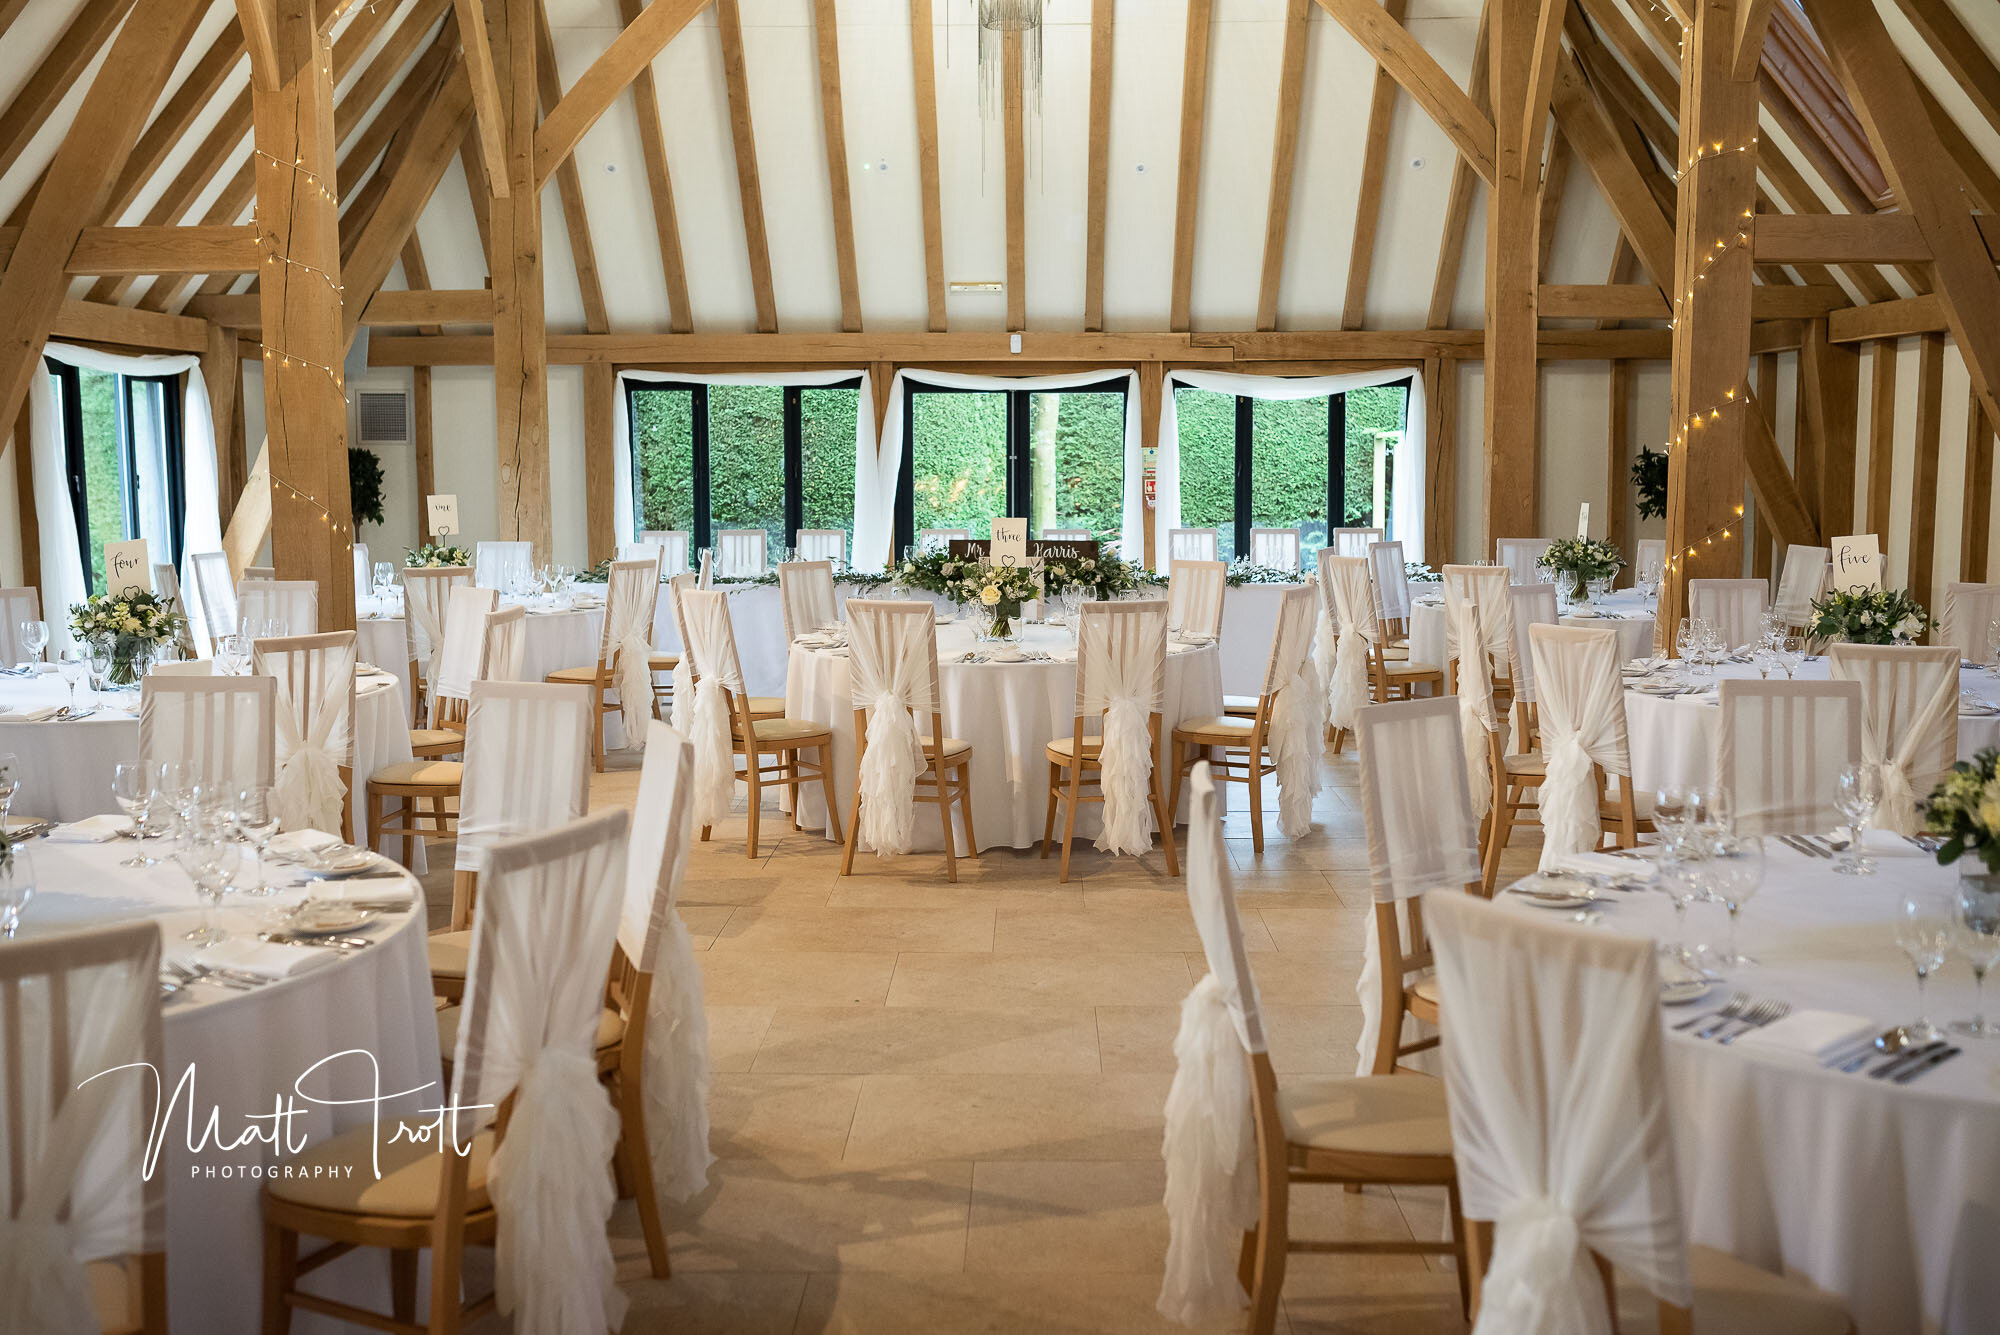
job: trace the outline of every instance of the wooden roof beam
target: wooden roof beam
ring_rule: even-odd
[[[733,147],[758,332],[777,332],[777,323],[768,242],[748,90],[738,0],[715,0]],[[655,0],[647,14],[677,2],[672,0]]]
[[[1398,90],[1396,81],[1378,64],[1372,88],[1363,159],[1341,321],[1342,329],[1365,328],[1367,292],[1372,274],[1375,243],[1379,228],[1389,147]],[[1407,0],[1383,0],[1384,13],[1400,26],[1407,8]],[[1306,38],[1302,23],[1298,39],[1302,47]],[[1546,0],[1547,4],[1558,5],[1568,0]],[[1287,163],[1288,201],[1290,167]]]
[[[834,0],[813,0],[812,9],[817,58],[822,127],[824,137],[843,331],[856,332],[863,328],[845,137],[836,10]]]
[[[1916,218],[1903,214],[1798,215],[1762,213],[1754,219],[1754,247],[1757,260],[1787,264],[1808,261],[1828,263],[1924,263],[1931,260],[1931,249]]]
[[[1639,319],[1667,320],[1672,316],[1667,301],[1657,288],[1644,284],[1614,283],[1601,285],[1541,285],[1538,298],[1538,315],[1547,318]],[[1850,307],[1845,292],[1837,287],[1765,284],[1752,287],[1752,315],[1757,320],[1789,320],[1814,318],[1838,311],[1871,309]]]
[[[1946,0],[1896,0],[1902,13],[1993,130],[2000,133],[2000,72],[1977,38],[1971,34]]]
[[[641,66],[632,80],[632,95],[637,119],[656,236],[667,290],[669,330],[676,333],[688,333],[692,328],[686,272],[654,74],[650,61]],[[641,9],[640,0],[620,0],[621,15],[628,26],[637,20]]]
[[[1204,128],[1212,11],[1212,0],[1189,0],[1186,19],[1171,285],[1169,328],[1180,332],[1190,328],[1191,291],[1199,198],[1199,180]]]
[[[251,81],[254,88],[263,91],[275,91],[285,82],[286,71],[282,69],[276,41],[276,18],[274,0],[235,0],[251,64]]]
[[[147,182],[151,180],[169,153],[182,142],[193,124],[244,56],[246,48],[239,19],[232,19],[147,128],[119,176],[105,209],[104,222],[115,224]]]
[[[1112,83],[1114,0],[1092,0],[1090,89],[1086,191],[1086,233],[1084,330],[1099,331],[1103,326],[1104,265],[1109,165],[1108,147]],[[926,189],[934,192],[927,199],[927,258],[929,250],[929,210],[935,207],[935,96],[928,65],[919,73],[919,87],[929,93],[929,112],[921,95],[919,101],[919,117],[929,116],[931,153]],[[1288,71],[1294,62],[1291,12],[1302,13],[1311,0],[1288,0],[1284,63]],[[920,40],[922,60],[930,60],[931,38],[927,27]],[[929,0],[912,0],[913,21],[919,4],[927,26],[929,21]],[[1267,229],[1266,269],[1267,283],[1270,261]],[[1280,101],[1281,125],[1285,102],[1281,84]],[[942,323],[933,320],[931,329],[943,329]],[[942,288],[941,267],[936,276]],[[1302,49],[1296,58],[1302,62]]]
[[[1450,77],[1401,24],[1390,19],[1377,0],[1317,0],[1321,7],[1347,30],[1438,124],[1481,178],[1491,185],[1496,180],[1494,123]]]
[[[653,0],[621,33],[572,86],[561,102],[542,120],[536,131],[535,177],[538,190],[553,175],[556,164],[570,155],[586,132],[655,57],[708,4],[710,0]]]
[[[453,0],[461,46],[471,90],[477,144],[496,198],[506,198],[509,192],[505,169],[504,132],[500,98],[485,17],[485,0]]]
[[[1462,154],[1454,159],[1438,262],[1425,327],[1440,330],[1450,325],[1453,305],[1460,279],[1476,175]],[[1491,0],[1483,0],[1477,39],[1468,86],[1468,97],[1482,114],[1489,110],[1490,56],[1488,37]]]
[[[31,140],[68,93],[132,5],[132,0],[104,0],[80,5],[51,48],[29,68],[26,79],[0,116],[0,174],[10,169]]]
[[[1745,81],[1754,78],[1761,63],[1765,40],[1771,20],[1773,0],[1740,0],[1736,21],[1732,75],[1736,80]]]
[[[609,323],[579,171],[573,156],[564,160],[555,173],[561,207],[588,332],[608,332]],[[562,93],[560,79],[545,0],[536,0],[534,7],[536,58],[535,70],[540,109],[543,114],[559,103]],[[480,114],[475,84],[475,118]]]

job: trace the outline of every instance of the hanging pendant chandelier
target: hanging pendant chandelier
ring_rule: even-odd
[[[1030,98],[1037,114],[1041,108],[1042,64],[1043,0],[974,0],[979,31],[978,59],[982,116],[989,118],[999,115],[1004,105],[1005,47],[1010,38],[1020,42],[1024,98]]]

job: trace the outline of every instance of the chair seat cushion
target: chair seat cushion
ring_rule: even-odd
[[[601,674],[597,664],[564,668],[548,673],[544,679],[546,683],[567,684],[592,684],[598,681]]]
[[[1392,660],[1384,661],[1383,669],[1390,678],[1419,677],[1433,675],[1442,675],[1442,668],[1434,664],[1413,660]]]
[[[391,763],[374,771],[369,780],[371,786],[378,784],[406,787],[413,786],[432,786],[440,788],[458,788],[463,782],[463,762],[432,759],[417,759],[412,761]]]
[[[1253,730],[1255,720],[1241,716],[1223,715],[1184,719],[1173,731],[1174,740],[1184,741],[1211,742],[1217,744],[1246,745]]]
[[[462,979],[466,976],[472,932],[468,929],[433,934],[426,939],[430,971],[433,976]]]
[[[1435,977],[1427,975],[1416,980],[1409,988],[1412,995],[1434,1007],[1441,1003]]]
[[[772,744],[782,743],[795,744],[815,737],[830,737],[830,729],[826,724],[809,720],[780,717],[752,717],[755,738],[759,743]],[[740,726],[736,731],[740,735]]]
[[[462,1007],[454,1004],[443,1007],[436,1012],[436,1025],[439,1047],[445,1061],[451,1062],[456,1051],[459,1027],[463,1012]],[[624,1017],[616,1010],[608,1007],[601,1010],[595,1040],[595,1047],[600,1050],[613,1046],[623,1037],[625,1030]]]
[[[656,653],[649,654],[648,661],[649,671],[656,672],[671,672],[680,663],[680,656],[676,654],[662,653]]]
[[[759,696],[747,696],[746,703],[750,713],[754,719],[781,718],[785,711],[785,697]]]
[[[464,750],[465,734],[457,729],[409,729],[410,744],[413,752],[421,756],[427,748],[447,747],[455,752]]]
[[[1544,777],[1546,772],[1546,762],[1540,751],[1503,756],[1503,763],[1506,773],[1511,776]]]
[[[1047,758],[1058,763],[1067,763],[1072,759],[1074,736],[1062,736],[1048,743],[1046,747]],[[1094,758],[1100,753],[1102,741],[1101,737],[1084,737],[1083,742],[1083,753],[1088,758]]]
[[[435,1126],[435,1117],[409,1119],[410,1137],[395,1137],[388,1126],[379,1128],[367,1123],[325,1140],[289,1161],[294,1173],[270,1179],[265,1189],[273,1198],[309,1208],[352,1214],[414,1219],[434,1214],[447,1154],[438,1149],[434,1135],[418,1144],[418,1129]],[[467,1212],[488,1208],[487,1171],[493,1145],[491,1130],[476,1135],[469,1149]],[[371,1155],[379,1155],[380,1179],[376,1179]]]
[[[1319,1078],[1280,1086],[1276,1101],[1288,1144],[1334,1152],[1450,1156],[1452,1145],[1443,1082],[1428,1075],[1402,1074]]]
[[[1697,1245],[1690,1247],[1689,1258],[1694,1299],[1692,1306],[1693,1329],[1699,1335],[1846,1335],[1854,1326],[1842,1302],[1802,1277],[1789,1277],[1767,1271],[1713,1248]],[[1620,1272],[1617,1287],[1618,1327],[1627,1335],[1658,1331],[1658,1299]]]

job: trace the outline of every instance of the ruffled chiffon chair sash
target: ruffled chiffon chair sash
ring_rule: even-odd
[[[1612,774],[1629,775],[1626,720],[1618,664],[1617,631],[1535,624],[1530,630],[1546,769],[1539,794],[1544,840],[1539,866],[1546,871],[1564,857],[1596,848],[1601,835],[1595,765]]]
[[[1163,706],[1167,639],[1168,604],[1162,600],[1130,603],[1087,602],[1082,608],[1078,630],[1079,647],[1075,715],[1087,720],[1101,717],[1100,780],[1103,796],[1102,827],[1094,846],[1101,851],[1137,855],[1149,850],[1156,822],[1149,799],[1155,761],[1150,723]]]
[[[915,719],[929,720],[942,708],[938,693],[933,605],[929,602],[864,600],[850,604],[851,702],[854,709],[867,712],[868,723],[859,776],[861,841],[883,858],[908,853],[914,844],[916,781],[928,765]]]

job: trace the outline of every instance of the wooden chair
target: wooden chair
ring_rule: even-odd
[[[351,844],[355,839],[353,772],[355,757],[356,679],[356,631],[347,631],[256,640],[253,671],[276,681],[277,775],[281,781],[289,758],[308,746],[323,749],[335,762],[342,791],[338,817],[340,837]]]
[[[909,726],[924,759],[924,768],[914,776],[911,802],[935,805],[942,829],[947,880],[955,884],[957,855],[950,809],[956,804],[965,828],[969,855],[979,855],[971,801],[971,745],[947,735],[938,680],[934,605],[927,601],[900,602],[864,600],[850,604],[851,693],[856,754],[854,794],[840,872],[850,876],[868,804],[864,801],[872,711],[884,708],[900,709],[911,718]],[[886,725],[899,732],[896,719]]]
[[[412,685],[412,729],[418,728],[431,712],[429,698],[446,636],[449,608],[457,589],[474,587],[472,567],[406,567],[403,573],[406,636],[409,640],[410,666],[409,679]]]
[[[442,590],[447,600],[439,619],[442,630],[433,642],[430,678],[425,695],[428,716],[425,727],[412,727],[410,737],[413,756],[420,759],[437,759],[462,753],[467,689],[478,673],[483,647],[484,618],[498,610],[498,593],[472,584],[469,579],[446,586],[435,580],[427,593]]]
[[[673,671],[679,676],[678,669],[684,666],[690,670],[690,695],[692,691],[691,659],[687,651],[689,641],[686,621],[679,599],[680,593],[701,588],[698,575],[690,571],[670,578],[668,592],[677,632],[683,647],[681,656],[673,656],[668,668],[659,670]],[[782,718],[786,709],[784,696],[764,696],[750,695],[745,702],[752,717],[760,720]],[[661,717],[671,717],[672,689],[668,694],[669,709],[662,711]]]
[[[625,728],[636,737],[653,706],[651,634],[659,585],[657,561],[650,559],[614,562],[610,569],[599,653],[595,664],[559,669],[544,677],[549,684],[583,685],[591,692],[593,719],[590,739],[592,764],[597,773],[604,771],[604,723],[609,714],[618,713]],[[624,656],[643,650],[647,662],[643,675],[620,669]],[[605,694],[613,689],[619,692],[618,703],[608,703]],[[627,695],[643,698],[644,705],[627,706]]]
[[[227,789],[231,793],[254,785],[267,787],[275,780],[277,682],[268,676],[230,677],[161,673],[155,669],[141,683],[138,758],[146,762],[177,762],[186,765],[190,783]]]
[[[1169,877],[1181,874],[1173,836],[1173,813],[1166,803],[1159,766],[1166,655],[1166,603],[1155,601],[1118,603],[1090,602],[1082,606],[1078,628],[1077,686],[1071,736],[1052,740],[1044,750],[1049,763],[1048,798],[1041,857],[1048,858],[1059,804],[1064,812],[1059,882],[1067,883],[1078,810],[1085,803],[1103,804],[1103,725],[1114,703],[1143,706],[1147,715],[1148,795],[1156,826],[1160,833]],[[1086,728],[1094,726],[1098,735],[1086,735]]]
[[[1553,543],[1552,539],[1540,537],[1528,538],[1506,538],[1495,539],[1495,563],[1510,570],[1510,584],[1532,584],[1540,581],[1539,559]]]
[[[1413,697],[1416,686],[1427,685],[1442,693],[1444,677],[1441,665],[1387,657],[1389,641],[1399,635],[1407,639],[1407,622],[1382,622],[1376,613],[1377,599],[1369,558],[1329,556],[1322,552],[1320,561],[1321,579],[1329,582],[1341,630],[1353,629],[1366,646],[1367,670],[1372,698],[1379,702]]]

